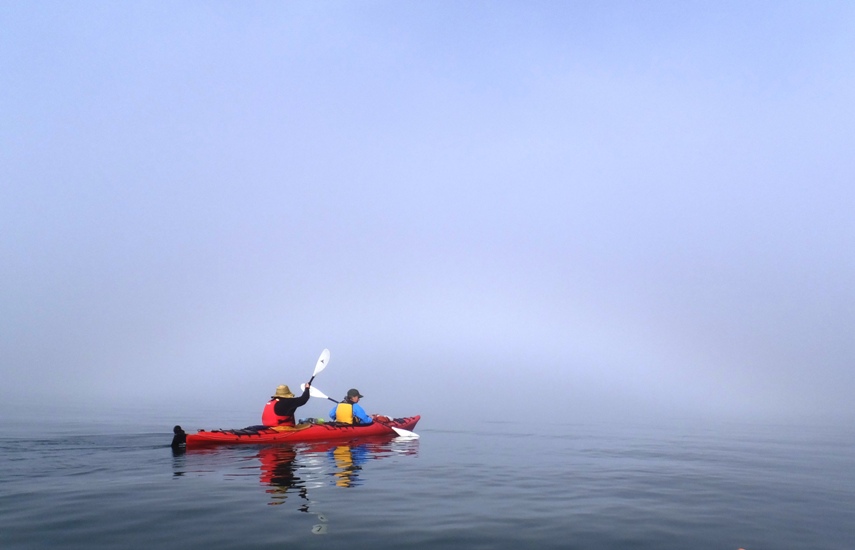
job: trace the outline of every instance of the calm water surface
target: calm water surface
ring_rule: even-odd
[[[174,454],[169,447],[171,425],[98,426],[81,422],[38,435],[7,422],[0,434],[0,548],[281,548],[284,543],[301,548],[490,548],[667,549],[851,549],[855,547],[855,442],[851,431],[755,426],[682,427],[503,423],[481,423],[454,430],[432,427],[426,418],[417,430],[423,438],[285,446],[236,446]]]

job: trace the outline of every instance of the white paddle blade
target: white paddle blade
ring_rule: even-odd
[[[324,349],[321,354],[317,362],[313,373],[313,377],[322,371],[327,365],[329,361],[330,357],[330,353],[328,349]]]
[[[311,398],[312,397],[314,397],[324,399],[329,399],[329,397],[325,394],[313,386],[311,386],[309,390]],[[302,384],[303,388],[305,387],[305,384]]]
[[[412,439],[418,439],[420,436],[414,432],[395,427],[391,427],[396,433],[399,437],[403,438]]]

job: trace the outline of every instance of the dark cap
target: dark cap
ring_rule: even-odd
[[[354,388],[347,391],[347,397],[358,397],[362,399],[363,395],[361,395],[357,389]]]

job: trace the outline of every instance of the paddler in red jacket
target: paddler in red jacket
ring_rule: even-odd
[[[262,415],[262,424],[269,427],[282,426],[295,426],[295,412],[297,408],[307,403],[310,397],[309,388],[311,388],[307,383],[301,397],[295,397],[287,385],[279,385],[276,390],[275,394],[265,406]]]

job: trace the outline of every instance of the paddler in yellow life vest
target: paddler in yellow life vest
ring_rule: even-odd
[[[330,411],[330,418],[338,423],[364,425],[371,424],[373,421],[371,417],[367,415],[363,408],[358,403],[359,399],[363,397],[357,389],[350,389],[347,393],[346,397]]]

